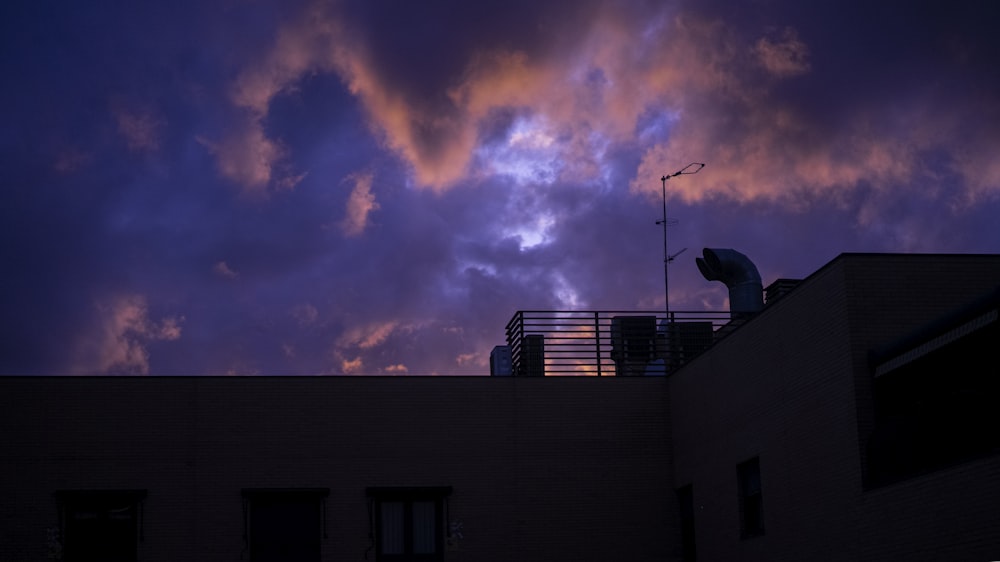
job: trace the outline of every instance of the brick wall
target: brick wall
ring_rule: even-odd
[[[0,378],[0,420],[5,442],[0,454],[3,502],[0,506],[0,561],[45,559],[45,529],[57,525],[56,489],[146,489],[143,542],[139,545],[140,561],[239,560],[244,545],[241,488],[321,487],[331,489],[326,504],[328,538],[322,541],[323,560],[363,560],[369,545],[367,486],[451,486],[450,518],[462,522],[464,538],[445,560],[669,560],[679,552],[676,533],[676,507],[669,480],[666,380],[662,378],[506,378],[477,377],[179,378]]]
[[[1000,458],[985,459],[879,490],[865,491],[862,450],[871,424],[870,352],[1000,285],[1000,256],[915,256],[843,255],[672,377],[670,392],[675,465],[674,487],[693,484],[698,560],[949,560],[986,555],[1000,559],[1000,530],[986,513],[1000,503]],[[736,464],[759,455],[763,488],[765,536],[740,539]]]

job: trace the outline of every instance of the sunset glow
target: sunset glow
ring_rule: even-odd
[[[662,177],[694,161],[707,163],[698,175],[673,177],[666,185],[671,249],[692,248],[671,265],[671,308],[725,307],[725,293],[700,278],[693,262],[701,247],[737,248],[755,261],[766,283],[780,277],[804,277],[842,252],[999,252],[1000,42],[974,2],[924,9],[893,0],[872,15],[863,1],[811,6],[787,3],[605,1],[466,4],[313,0],[286,2],[181,2],[167,5],[89,7],[65,1],[59,10],[32,5],[3,8],[4,125],[3,243],[4,374],[488,374],[488,350],[504,341],[504,325],[517,309],[661,309],[663,302]]]

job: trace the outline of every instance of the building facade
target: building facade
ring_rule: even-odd
[[[676,508],[671,490],[666,385],[663,379],[620,380],[591,377],[281,377],[52,378],[0,377],[0,422],[5,440],[0,450],[0,561],[55,559],[61,548],[62,559],[163,561],[194,560],[586,560],[668,560],[676,556]],[[118,544],[113,551],[93,542]]]
[[[991,297],[1000,282],[1000,256],[843,255],[800,283],[793,290],[670,377],[674,483],[694,512],[694,549],[699,560],[1000,560],[1000,532],[993,506],[1000,505],[1000,458],[995,424],[986,420],[1000,399],[997,362],[986,357],[1000,339],[996,317],[998,301]],[[905,456],[936,457],[937,462],[911,462],[902,469],[884,470],[872,460]],[[902,357],[909,358],[896,372],[875,376],[880,364]],[[944,422],[947,410],[938,411],[946,402],[951,411],[968,410],[966,419]],[[947,449],[962,440],[983,445],[949,453]]]
[[[799,283],[790,283],[760,312],[727,329],[727,335],[665,377],[336,377],[0,378],[0,492],[0,560],[451,560],[1000,560],[1000,439],[991,415],[1000,399],[1000,368],[991,353],[1000,339],[1000,256],[844,254]]]

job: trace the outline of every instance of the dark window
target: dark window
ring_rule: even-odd
[[[61,491],[56,493],[60,507],[63,539],[62,550],[63,561],[71,562],[133,562],[137,560],[137,546],[140,539],[142,506],[146,492],[141,490],[113,490],[109,491]]]
[[[692,562],[697,559],[695,537],[694,507],[693,496],[693,488],[690,484],[677,489],[677,496],[679,505],[682,554],[682,560],[685,562]]]
[[[747,538],[764,534],[763,506],[762,495],[761,475],[758,456],[746,461],[737,466],[739,494],[739,503],[741,523],[741,538]]]
[[[245,523],[245,543],[249,553],[249,559],[253,562],[319,562],[321,554],[321,540],[324,534],[324,500],[328,493],[328,489],[247,489],[243,491]]]
[[[373,538],[377,559],[381,562],[439,561],[443,559],[445,501],[451,491],[451,487],[426,487],[422,488],[369,488],[368,493],[373,511]]]
[[[874,425],[866,443],[866,488],[878,487],[1000,452],[1000,432],[994,431],[996,405],[1000,398],[1000,387],[995,358],[996,342],[1000,340],[1000,323],[995,309],[948,330],[935,330],[899,347],[873,364]]]

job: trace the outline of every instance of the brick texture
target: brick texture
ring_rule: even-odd
[[[675,467],[674,486],[693,485],[698,560],[1000,560],[1000,529],[992,512],[1000,502],[1000,458],[994,456],[880,489],[865,491],[863,449],[872,424],[871,370],[868,354],[1000,285],[1000,256],[898,256],[850,254],[838,258],[803,282],[797,288],[672,377],[670,392]],[[763,490],[765,536],[741,540],[736,471],[737,463],[759,455]]]
[[[0,378],[0,418],[5,442],[0,454],[3,502],[0,506],[0,561],[45,560],[45,529],[59,525],[54,491],[65,489],[147,489],[140,561],[239,560],[244,548],[241,488],[329,487],[326,505],[327,538],[322,543],[323,560],[363,560],[370,545],[366,486],[453,486],[449,518],[461,522],[464,537],[446,561],[539,560],[670,560],[678,551],[676,507],[669,481],[669,438],[665,379],[448,377],[180,378]]]

